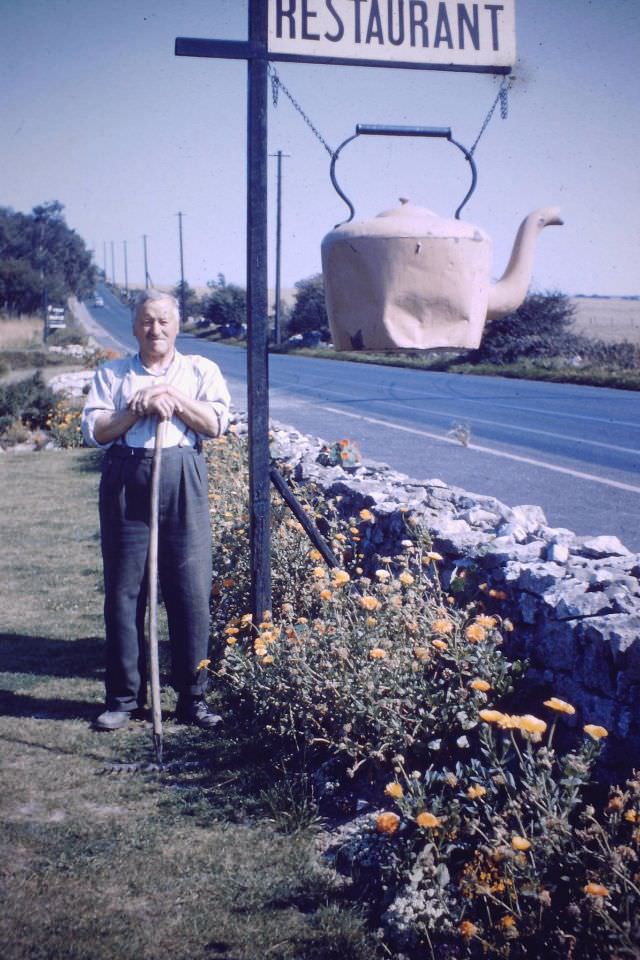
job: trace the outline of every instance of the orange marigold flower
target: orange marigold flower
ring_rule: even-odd
[[[609,889],[602,884],[595,882],[589,882],[583,889],[587,895],[595,897],[605,897],[609,896]]]
[[[239,633],[239,629],[235,627],[231,626],[229,626],[225,628],[224,633],[227,635],[235,635]]]
[[[506,915],[501,918],[500,923],[501,927],[506,930],[511,929],[516,927],[516,921],[514,917],[510,915]]]
[[[440,827],[442,822],[441,819],[429,812],[423,811],[416,816],[416,822],[420,827],[434,829]]]
[[[608,736],[608,730],[602,726],[590,724],[588,724],[583,727],[585,733],[586,733],[593,739],[597,741]]]
[[[262,658],[261,662],[266,665],[272,664],[274,661],[274,657],[271,655],[267,655]]]
[[[320,566],[313,568],[312,572],[313,576],[317,579],[322,579],[326,576],[326,572],[324,568]]]
[[[514,719],[518,720],[516,726],[523,733],[530,736],[533,741],[537,742],[545,732],[547,728],[546,722],[532,715],[525,715]]]
[[[497,723],[503,719],[506,715],[496,710],[490,709],[484,709],[479,711],[479,715],[482,720],[487,723]]]
[[[376,828],[379,833],[388,835],[392,835],[396,833],[400,825],[400,817],[396,814],[392,812],[384,812],[377,817],[376,822]]]
[[[496,621],[495,617],[483,614],[482,614],[475,617],[475,622],[481,626],[487,629],[493,629],[496,625]]]
[[[323,589],[320,593],[320,598],[323,600],[328,601],[332,599],[333,595],[331,591],[327,589]]]
[[[262,645],[254,645],[254,649],[255,655],[259,657],[263,657],[267,655],[267,648]]]
[[[433,632],[446,635],[451,633],[453,630],[453,624],[448,618],[440,618],[433,621],[431,628]]]
[[[435,561],[442,561],[443,559],[441,554],[435,551],[430,551],[425,554],[425,559],[430,562]]]
[[[465,633],[466,639],[473,643],[483,641],[486,636],[486,629],[478,623],[473,623],[466,628]]]
[[[232,588],[235,584],[235,583],[234,579],[229,577],[230,578],[224,578],[222,582],[223,586],[226,588]]]
[[[377,625],[377,621],[378,622],[376,618],[369,616],[371,617],[367,617],[366,621],[366,625],[369,627],[373,627]]]
[[[400,783],[394,781],[386,785],[384,792],[387,796],[391,797],[394,799],[398,799],[402,798],[404,792],[402,787]]]
[[[369,510],[365,508],[360,511],[359,515],[362,520],[366,522],[372,521],[374,518],[373,514]]]
[[[557,712],[564,713],[570,715],[575,714],[575,708],[570,704],[556,697],[552,697],[548,700],[544,701],[544,705]]]
[[[502,600],[507,600],[507,595],[504,591],[492,589],[489,590],[489,594],[493,599]]]
[[[462,937],[467,940],[471,939],[477,934],[478,930],[477,926],[472,922],[468,920],[463,920],[460,924],[459,930]]]
[[[411,586],[414,582],[414,578],[409,572],[405,571],[399,575],[399,579],[401,583],[405,586]]]
[[[491,689],[491,685],[487,681],[480,678],[477,678],[470,682],[470,688],[483,692],[486,692]]]
[[[226,641],[227,645],[232,646],[236,644],[238,639],[234,636],[227,636]]]
[[[322,559],[322,554],[315,548],[313,548],[309,551],[308,556],[312,561],[317,562]]]
[[[387,570],[383,569],[375,570],[375,575],[378,580],[383,581],[390,579],[390,574]]]
[[[631,823],[635,823],[638,818],[638,813],[634,810],[631,809],[626,811],[624,815],[624,819]]]
[[[428,648],[422,646],[418,646],[414,648],[414,654],[417,659],[423,661],[429,659],[430,655]]]
[[[341,586],[345,584],[350,581],[350,575],[345,570],[335,569],[332,572],[333,579],[336,586]]]
[[[467,792],[467,796],[471,799],[477,799],[482,797],[487,794],[486,788],[480,785],[475,785],[468,788]]]
[[[441,651],[448,649],[448,645],[446,641],[440,639],[436,639],[432,641],[432,645],[437,649]]]
[[[375,659],[384,659],[387,655],[385,650],[379,647],[375,647],[370,650],[369,654],[370,658]]]
[[[517,835],[513,835],[511,842],[512,848],[517,851],[524,851],[528,850],[531,846],[531,842],[524,837]]]
[[[367,595],[363,595],[360,599],[360,606],[364,609],[370,611],[374,611],[379,609],[381,605],[379,600],[373,596]]]
[[[197,670],[200,670],[205,669],[210,665],[211,661],[210,659],[203,659],[198,663]]]

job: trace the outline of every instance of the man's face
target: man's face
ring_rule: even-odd
[[[173,353],[178,330],[178,321],[170,301],[159,300],[157,301],[147,301],[139,311],[134,321],[133,328],[134,335],[138,341],[142,358],[155,359],[169,358]]]

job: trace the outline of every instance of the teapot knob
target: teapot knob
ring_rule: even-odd
[[[401,198],[400,196],[399,201],[402,205],[405,205],[409,203],[410,202],[408,198],[402,197]]]

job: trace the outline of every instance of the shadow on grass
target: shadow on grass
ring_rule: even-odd
[[[86,456],[74,458],[73,468],[76,472],[84,474],[91,473],[100,473],[104,456],[104,451],[91,448],[86,448]]]
[[[97,679],[102,676],[105,656],[103,638],[89,637],[73,640],[61,640],[38,636],[9,633],[0,633],[0,672],[32,675],[34,678],[46,676],[51,677],[69,677],[87,679]]]
[[[52,697],[35,697],[28,694],[2,690],[0,694],[0,716],[27,717],[34,719],[67,720],[72,719],[90,720],[95,716],[100,706],[93,701],[86,701]]]

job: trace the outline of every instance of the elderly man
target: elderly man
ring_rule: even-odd
[[[206,464],[201,452],[201,439],[220,436],[226,428],[230,396],[218,366],[207,358],[182,355],[174,348],[179,328],[178,301],[166,294],[151,290],[143,292],[136,304],[133,329],[140,350],[135,356],[104,363],[96,372],[85,406],[82,426],[86,441],[105,450],[100,489],[100,518],[105,590],[106,666],[106,709],[95,719],[96,729],[112,731],[126,726],[132,715],[144,709],[146,702],[146,666],[144,633],[147,587],[151,471],[157,420],[167,420],[160,484],[158,572],[168,620],[172,662],[173,685],[178,694],[176,719],[209,730],[218,721],[205,702],[206,673],[197,667],[207,655],[209,636],[209,601],[211,581],[211,535]]]

